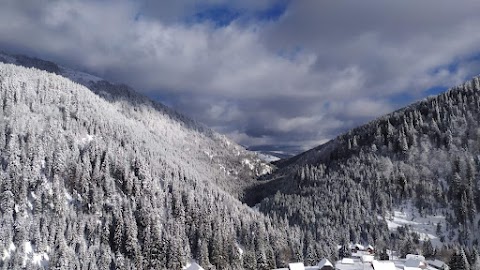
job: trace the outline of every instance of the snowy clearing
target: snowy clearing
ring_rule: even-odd
[[[443,233],[446,226],[445,216],[440,214],[434,215],[426,215],[422,217],[416,208],[415,209],[412,205],[408,205],[403,207],[395,209],[389,216],[385,217],[389,230],[395,230],[400,227],[405,226],[409,227],[412,232],[418,233],[422,241],[430,239],[433,246],[439,246],[443,245],[439,237],[436,232],[437,228],[437,225],[439,222]]]

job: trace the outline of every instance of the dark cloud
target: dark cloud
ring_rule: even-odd
[[[86,71],[113,81],[127,83],[151,97],[159,99],[247,146],[282,146],[289,149],[305,149],[316,145],[352,127],[397,108],[412,100],[431,93],[427,89],[443,89],[479,72],[480,34],[476,29],[480,24],[479,1],[416,0],[394,1],[367,0],[363,1],[228,1],[224,0],[146,1],[123,0],[85,1],[26,1],[4,0],[0,12],[0,48],[15,53],[24,53],[45,58]]]

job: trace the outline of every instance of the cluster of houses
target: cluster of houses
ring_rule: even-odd
[[[351,257],[342,259],[334,264],[327,259],[322,259],[316,266],[305,266],[302,262],[290,263],[288,268],[275,269],[278,270],[450,270],[447,264],[438,260],[427,260],[421,255],[408,254],[405,259],[401,259],[394,256],[389,260],[375,260],[375,251],[373,247],[356,244],[350,246],[352,253]]]

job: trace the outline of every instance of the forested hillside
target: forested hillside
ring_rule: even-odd
[[[3,269],[25,268],[32,269],[180,269],[192,258],[208,269],[270,269],[301,258],[303,233],[283,220],[275,221],[241,203],[236,198],[238,188],[244,186],[233,181],[249,181],[244,170],[254,169],[253,155],[234,145],[221,136],[192,126],[154,105],[135,98],[127,99],[126,94],[108,98],[99,96],[83,86],[58,75],[35,69],[0,63],[0,253],[0,264]],[[104,96],[119,92],[122,88],[103,82],[98,82],[96,92],[104,91]],[[333,252],[329,248],[317,246],[319,256]],[[236,153],[225,152],[236,148]]]
[[[21,268],[44,269],[181,269],[193,258],[207,269],[268,269],[284,266],[289,262],[300,261],[312,266],[325,256],[335,261],[339,254],[337,244],[358,243],[373,244],[378,250],[389,249],[398,250],[400,255],[419,252],[429,256],[441,253],[448,258],[456,246],[462,246],[473,258],[480,239],[480,180],[480,79],[476,78],[441,95],[424,100],[352,130],[325,144],[292,158],[276,162],[277,170],[272,173],[273,167],[223,136],[159,103],[152,101],[124,85],[116,84],[39,59],[1,53],[0,61],[14,64],[0,64],[0,264],[3,269]],[[413,225],[415,218],[424,218],[434,230],[422,236]],[[402,219],[408,226],[399,226],[395,213],[409,210],[413,214]],[[251,209],[240,201],[256,207]]]
[[[392,221],[393,210],[413,206],[420,216],[444,216],[445,224],[438,224],[434,234],[440,243],[466,246],[470,248],[477,245],[480,238],[480,223],[477,211],[480,206],[480,184],[479,180],[480,156],[480,81],[478,77],[464,84],[453,88],[441,95],[424,100],[352,130],[323,145],[292,158],[276,163],[280,168],[264,182],[262,192],[256,192],[256,197],[250,198],[249,204],[257,204],[260,210],[273,216],[286,217],[291,225],[298,225],[317,241],[329,239],[339,243],[360,242],[375,244],[380,248],[393,248],[403,252],[417,252],[416,247],[423,245],[407,226],[389,233],[387,223]]]
[[[32,67],[54,73],[83,85],[110,103],[114,103],[119,111],[131,119],[139,121],[148,126],[149,131],[162,136],[161,143],[164,149],[164,155],[183,155],[183,159],[196,159],[202,163],[204,168],[212,167],[213,171],[222,170],[221,175],[213,176],[211,180],[228,192],[236,197],[242,198],[244,188],[255,183],[255,178],[260,175],[271,172],[273,166],[263,161],[254,153],[246,150],[224,136],[213,131],[201,123],[194,121],[158,102],[153,101],[138,93],[128,86],[123,84],[115,84],[94,76],[58,65],[53,62],[21,55],[12,55],[0,52],[0,62],[8,63],[28,67]]]

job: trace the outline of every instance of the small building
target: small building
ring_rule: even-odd
[[[366,250],[365,246],[362,245],[357,243],[358,244],[350,244],[349,247],[352,253],[353,252],[364,251]]]
[[[184,270],[204,270],[201,266],[194,262],[190,262],[192,263]]]
[[[422,269],[426,269],[427,267],[427,265],[425,263],[418,259],[412,258],[410,258],[406,260],[404,264],[404,270],[412,270],[406,268]]]
[[[328,259],[325,258],[321,260],[317,265],[318,269],[321,270],[334,270],[334,266],[333,265]]]
[[[371,263],[363,263],[360,259],[356,258],[345,258],[340,261],[335,262],[335,269],[338,270],[373,270],[372,265]]]
[[[407,261],[409,259],[413,259],[423,262],[425,262],[425,257],[421,255],[411,254],[407,254],[406,257]]]
[[[374,260],[374,256],[370,255],[362,255],[361,260],[364,263],[372,263]]]
[[[365,247],[363,245],[359,244],[355,244],[355,249],[358,251],[364,251],[365,249]]]
[[[375,250],[373,246],[372,245],[368,245],[367,247],[367,251],[371,254],[374,254],[375,252]]]
[[[305,270],[305,266],[304,266],[303,262],[298,262],[296,263],[289,263],[289,268],[287,269],[292,270]]]
[[[427,265],[431,267],[432,268],[440,270],[448,270],[450,269],[448,265],[444,262],[437,259],[433,260],[435,261],[428,260],[426,261]]]
[[[354,260],[351,258],[344,258],[341,260],[341,264],[345,264],[352,265],[354,264]]]
[[[396,270],[396,268],[394,262],[388,261],[380,261],[374,260],[372,263],[373,269],[376,270]]]

